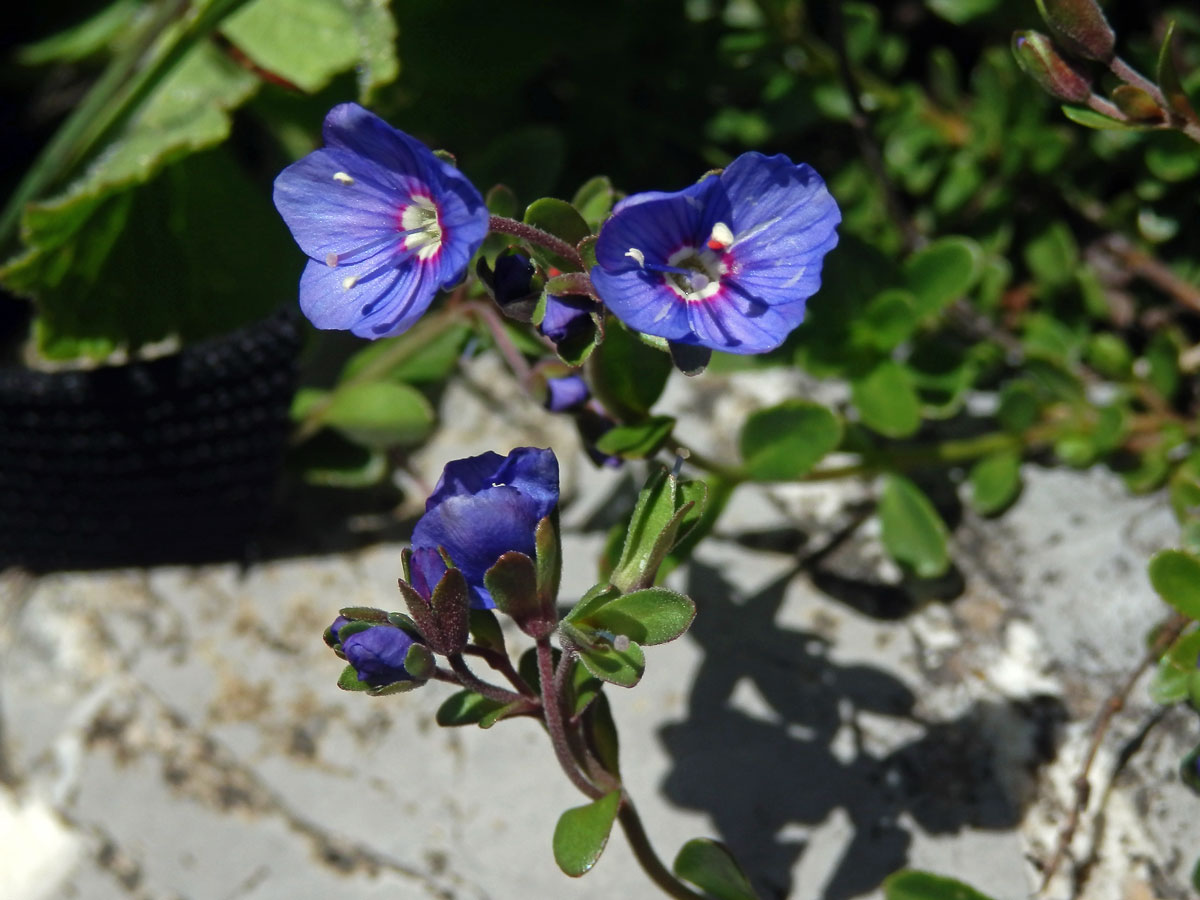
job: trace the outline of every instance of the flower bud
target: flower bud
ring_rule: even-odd
[[[382,687],[396,682],[412,680],[418,676],[407,669],[405,663],[411,650],[416,643],[412,637],[401,629],[386,625],[376,625],[350,635],[342,642],[342,650],[347,660],[354,668],[360,681],[373,687]],[[420,674],[428,678],[428,671]]]
[[[1054,45],[1047,36],[1035,31],[1014,32],[1012,46],[1015,58],[1022,69],[1046,91],[1056,98],[1079,104],[1086,104],[1092,93],[1090,78],[1059,55]]]
[[[545,404],[546,408],[552,412],[563,412],[577,407],[586,402],[590,394],[589,388],[583,378],[577,375],[568,375],[560,377],[547,379],[546,383],[547,393]]]
[[[1107,63],[1114,56],[1115,35],[1096,0],[1036,0],[1039,10],[1054,36],[1066,51],[1074,55]]]

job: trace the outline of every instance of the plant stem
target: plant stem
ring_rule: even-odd
[[[583,269],[583,260],[576,248],[570,244],[536,227],[509,218],[498,216],[491,216],[489,220],[489,231],[508,234],[542,247],[568,260],[579,268]]]
[[[532,698],[526,697],[514,692],[488,683],[481,680],[470,670],[461,654],[454,654],[447,658],[454,672],[458,677],[458,682],[464,687],[490,699],[505,704],[521,701],[529,702]]]
[[[541,689],[544,720],[558,761],[565,774],[578,789],[591,799],[598,799],[608,793],[588,780],[580,770],[572,751],[563,713],[562,696],[557,690],[552,649],[548,635],[537,640],[536,649]]]
[[[638,862],[654,883],[669,896],[683,900],[705,900],[704,896],[694,892],[676,878],[666,867],[653,850],[643,825],[629,795],[623,791],[621,805],[618,816],[622,828]]]
[[[526,359],[505,331],[504,323],[494,308],[486,303],[472,303],[467,308],[479,317],[492,336],[500,353],[525,392],[530,393],[533,382],[533,371]]]
[[[532,688],[520,675],[512,665],[511,661],[506,654],[485,648],[469,645],[463,649],[463,653],[477,656],[481,658],[493,669],[499,672],[522,694],[532,699],[536,699],[537,695]]]

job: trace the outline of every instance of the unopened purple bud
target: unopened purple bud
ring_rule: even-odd
[[[535,268],[527,256],[519,254],[509,254],[500,257],[495,261],[493,280],[493,286],[496,302],[502,307],[529,297],[532,291],[532,280],[535,273]]]
[[[338,615],[329,627],[329,632],[336,643],[339,639],[338,635],[340,628],[352,621],[352,620],[344,616]]]
[[[1096,0],[1036,0],[1039,10],[1054,36],[1068,53],[1086,58],[1108,63],[1114,55],[1115,35]]]
[[[578,375],[569,375],[561,377],[548,379],[546,383],[547,391],[546,408],[553,412],[563,412],[579,406],[588,400],[590,393],[586,381]]]
[[[557,345],[590,325],[590,313],[598,309],[597,304],[588,297],[571,295],[563,296],[548,295],[546,299],[545,312],[538,330]]]
[[[374,687],[382,687],[399,681],[413,680],[404,663],[410,649],[415,641],[405,630],[386,625],[379,625],[351,634],[343,643],[342,649],[348,662],[354,667],[359,680]]]
[[[1012,44],[1013,53],[1020,67],[1047,92],[1060,99],[1079,104],[1086,104],[1092,93],[1090,78],[1059,55],[1052,41],[1045,35],[1035,31],[1014,32]]]

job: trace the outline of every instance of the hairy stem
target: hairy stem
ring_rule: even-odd
[[[676,878],[666,867],[652,848],[642,823],[629,795],[623,792],[618,818],[622,828],[638,862],[654,883],[669,896],[683,900],[704,900],[703,896],[693,891]]]
[[[522,694],[532,699],[539,699],[535,691],[520,675],[513,666],[509,657],[504,653],[477,646],[469,645],[463,649],[463,653],[480,657],[494,670],[501,674]]]
[[[531,698],[522,695],[483,681],[473,674],[461,653],[447,657],[460,685],[492,700],[505,704],[521,701],[528,702]]]
[[[591,799],[603,797],[607,792],[593,784],[581,771],[573,753],[563,712],[563,700],[554,668],[553,652],[548,635],[537,640],[536,649],[542,695],[543,715],[558,762],[566,775],[579,790]]]
[[[489,230],[514,236],[542,247],[568,260],[582,270],[583,260],[576,248],[570,244],[539,228],[509,218],[498,216],[491,216],[489,220]]]

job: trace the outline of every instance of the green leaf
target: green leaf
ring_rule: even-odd
[[[1167,26],[1159,53],[1156,70],[1157,80],[1171,114],[1182,120],[1193,119],[1195,115],[1176,68],[1171,48],[1176,23],[1172,20]]]
[[[396,26],[386,3],[375,0],[253,0],[224,22],[221,29],[225,36],[260,67],[310,93],[320,91],[339,73],[360,66],[360,99],[366,102],[372,89],[393,80],[400,70],[395,53]]]
[[[595,447],[600,453],[619,456],[628,459],[639,459],[651,456],[661,448],[671,435],[676,420],[669,416],[654,416],[638,424],[617,426],[604,433],[595,443]]]
[[[130,28],[142,5],[138,0],[116,0],[86,20],[32,44],[18,48],[15,54],[16,61],[23,66],[38,66],[53,62],[77,62],[99,52]]]
[[[1079,257],[1078,245],[1071,230],[1065,222],[1057,219],[1043,229],[1040,233],[1027,243],[1024,249],[1024,260],[1040,287],[1053,290],[1069,285],[1073,280]]]
[[[1189,698],[1189,684],[1200,660],[1200,630],[1192,630],[1178,638],[1159,661],[1150,689],[1151,696],[1154,701],[1161,704],[1172,704]]]
[[[740,434],[740,448],[747,474],[755,481],[785,481],[799,479],[809,472],[822,458],[837,447],[842,437],[842,421],[823,405],[801,400],[791,400],[770,408],[755,411],[747,419]]]
[[[603,682],[591,675],[585,666],[573,663],[571,685],[571,701],[570,709],[573,716],[578,716],[593,703],[600,694],[603,687]]]
[[[861,315],[855,318],[850,324],[853,342],[881,353],[889,353],[897,346],[910,337],[918,324],[919,316],[915,294],[907,290],[895,288],[885,290],[872,298]]]
[[[694,500],[680,492],[680,483],[674,474],[659,469],[651,474],[641,491],[632,514],[620,556],[610,576],[610,582],[622,591],[648,586],[654,582],[659,565],[676,541],[685,516],[694,508]],[[589,607],[581,603],[576,609],[580,614]]]
[[[1040,415],[1040,405],[1036,389],[1025,380],[1016,380],[1005,383],[1000,393],[1000,403],[997,412],[997,419],[1006,431],[1019,434],[1029,429],[1037,422]]]
[[[417,384],[441,382],[456,368],[463,349],[473,330],[468,324],[456,323],[436,331],[431,335],[419,325],[410,331],[395,337],[371,342],[347,360],[339,377],[340,383],[352,380],[369,370],[372,381],[393,381]]]
[[[1118,131],[1141,130],[1140,126],[1131,125],[1111,118],[1086,108],[1067,105],[1062,105],[1061,110],[1066,117],[1077,124],[1090,128],[1100,130],[1114,130]]]
[[[596,756],[607,771],[619,776],[619,739],[608,698],[604,693],[600,693],[583,719],[587,738]]]
[[[896,561],[909,568],[920,578],[933,578],[941,576],[948,570],[950,562],[947,546],[948,533],[945,524],[928,498],[913,482],[901,476],[892,474],[885,477],[878,510],[882,527],[882,541],[886,550]]]
[[[519,213],[519,205],[517,197],[511,189],[503,184],[496,184],[486,194],[485,203],[490,214],[508,218],[515,218]]]
[[[505,705],[469,690],[461,690],[447,698],[436,711],[435,720],[440,727],[456,727],[477,724],[487,715],[501,708]]]
[[[1172,509],[1181,525],[1191,519],[1200,519],[1200,453],[1193,453],[1176,468],[1169,480],[1169,498]]]
[[[892,360],[885,360],[865,374],[852,382],[852,396],[863,424],[886,436],[896,438],[911,436],[921,425],[921,414],[919,400],[914,387],[911,372],[904,366]]]
[[[553,849],[555,861],[563,872],[572,877],[579,877],[590,871],[600,857],[606,845],[621,802],[621,790],[616,790],[584,806],[573,808],[564,812],[557,822],[553,837]]]
[[[1151,583],[1157,593],[1176,610],[1194,620],[1200,620],[1200,559],[1179,550],[1164,550],[1154,555],[1149,562],[1149,575]]]
[[[937,240],[910,256],[904,263],[903,272],[907,286],[914,296],[917,314],[923,317],[937,314],[953,301],[966,295],[977,279],[982,265],[982,252],[976,242],[966,237],[952,236]]]
[[[614,635],[624,635],[643,645],[656,645],[674,640],[687,630],[695,616],[695,605],[687,596],[662,588],[648,588],[618,596],[592,610],[584,617],[574,620],[579,624]]]
[[[598,230],[602,222],[608,217],[615,199],[615,191],[609,178],[605,176],[596,176],[584,183],[575,194],[572,200],[572,205],[580,214],[591,230]]]
[[[345,386],[335,391],[329,404],[321,418],[324,424],[337,430],[349,439],[369,447],[382,448],[419,443],[431,432],[434,422],[434,412],[428,401],[419,391],[405,384],[388,382],[364,382]]]
[[[993,515],[1003,510],[1015,499],[1020,488],[1020,455],[1014,451],[1001,451],[980,459],[971,469],[969,476],[972,506],[983,515]]]
[[[513,701],[487,713],[479,721],[479,727],[486,730],[505,718],[528,711],[528,703],[522,699]]]
[[[724,843],[701,838],[689,841],[681,848],[673,863],[674,874],[698,886],[717,900],[758,900],[758,896],[754,891],[747,877]]]
[[[883,890],[886,900],[990,900],[990,898],[959,881],[930,873],[913,870],[903,870],[890,875],[883,883]]]
[[[579,646],[580,660],[592,675],[604,681],[623,687],[633,687],[640,681],[645,669],[644,653],[636,642],[630,642],[628,648],[622,651],[600,640],[592,646]]]
[[[574,246],[592,233],[587,223],[572,205],[556,198],[546,197],[535,201],[527,207],[523,221],[555,236]],[[579,267],[568,259],[553,253],[537,245],[530,244],[529,249],[532,256],[545,266],[558,268],[563,271],[578,271]]]
[[[622,325],[613,322],[606,327],[605,340],[594,352],[589,363],[591,377],[589,381],[597,397],[607,410],[623,421],[634,421],[647,415],[660,397],[672,369],[671,357],[648,346]]]
[[[552,630],[556,620],[553,602],[542,603],[538,589],[536,564],[525,554],[514,550],[501,555],[493,566],[488,569],[484,576],[484,583],[496,602],[496,607],[514,619],[521,629],[535,638],[540,638]]]

